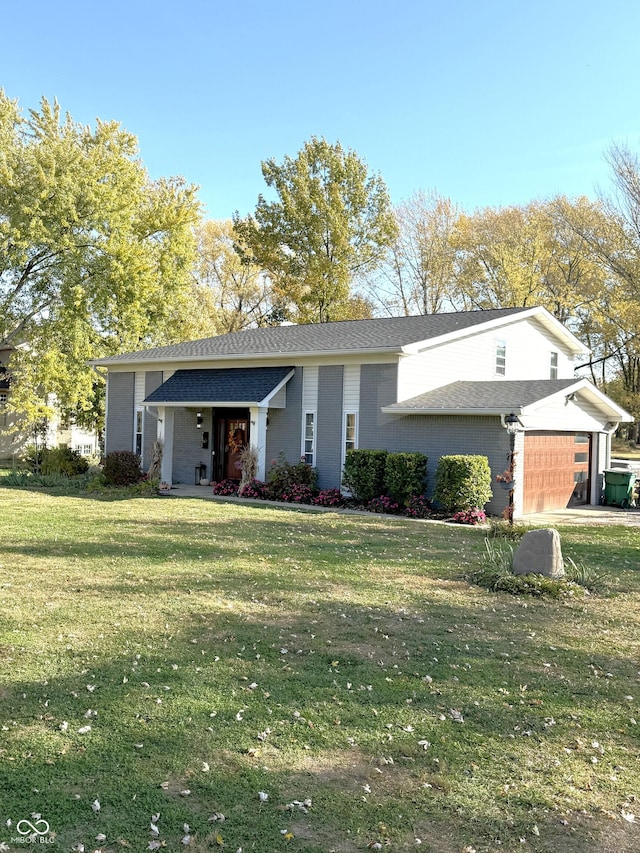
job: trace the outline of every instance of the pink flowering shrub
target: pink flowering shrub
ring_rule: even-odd
[[[405,508],[405,516],[412,518],[428,518],[432,513],[432,508],[431,503],[428,499],[421,495],[419,495],[410,497]]]
[[[239,489],[238,494],[240,497],[257,499],[268,499],[268,488],[267,484],[254,478]]]
[[[456,512],[453,517],[453,522],[464,524],[475,525],[486,522],[486,516],[485,512],[477,507]]]
[[[279,497],[279,500],[290,503],[305,504],[313,504],[314,492],[310,486],[302,483],[293,484],[285,488]]]
[[[366,505],[366,509],[371,512],[391,514],[399,512],[399,504],[390,497],[386,495],[382,495],[368,501]]]
[[[213,484],[213,494],[224,496],[234,496],[238,494],[238,485],[236,481],[228,479],[223,480]]]
[[[318,495],[313,499],[313,503],[318,506],[333,508],[339,508],[344,506],[346,502],[342,494],[339,489],[335,488],[333,489],[327,489],[320,491]]]

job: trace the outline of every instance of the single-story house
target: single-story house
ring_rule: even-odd
[[[515,441],[514,516],[576,504],[600,503],[604,472],[610,461],[610,437],[620,423],[633,418],[587,379],[574,377],[575,360],[585,355],[585,346],[543,307],[503,309],[260,328],[99,359],[93,364],[107,370],[106,452],[125,449],[137,451],[147,468],[155,438],[163,441],[162,479],[173,483],[239,478],[239,452],[246,442],[257,448],[260,480],[265,478],[272,461],[282,454],[292,463],[302,458],[317,468],[320,488],[340,487],[344,457],[351,447],[422,452],[429,456],[427,494],[432,493],[438,457],[449,454],[481,454],[487,456],[494,477],[509,466],[511,441]],[[497,484],[487,510],[499,515],[509,496]],[[515,440],[507,432],[509,414],[517,416]]]

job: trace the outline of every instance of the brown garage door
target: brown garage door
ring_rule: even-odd
[[[591,435],[582,433],[542,432],[525,433],[524,446],[524,500],[523,513],[528,513],[563,508],[569,506],[589,503],[589,478],[591,447]]]

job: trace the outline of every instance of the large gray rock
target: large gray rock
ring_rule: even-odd
[[[564,576],[564,564],[561,549],[560,536],[557,530],[553,528],[545,528],[529,531],[525,533],[514,555],[513,562],[513,574],[537,573],[551,578],[560,578]]]

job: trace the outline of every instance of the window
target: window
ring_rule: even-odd
[[[558,378],[558,352],[550,352],[550,379],[553,380]]]
[[[303,456],[306,463],[312,466],[315,464],[315,412],[305,412],[303,446]]]
[[[6,392],[0,392],[0,427],[7,427],[7,416],[6,409],[8,397]]]
[[[497,340],[496,345],[495,374],[501,376],[506,376],[506,342],[503,340]]]
[[[0,392],[0,408],[5,408],[6,406],[8,397],[6,392]]]
[[[135,415],[134,449],[134,453],[142,457],[143,445],[144,414],[144,408],[136,408]]]
[[[346,412],[344,416],[344,452],[345,458],[348,451],[357,448],[357,416],[355,412]]]

